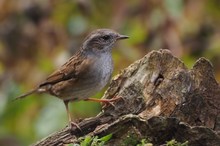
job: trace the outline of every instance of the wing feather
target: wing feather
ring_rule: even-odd
[[[72,80],[77,79],[77,77],[78,75],[83,73],[88,66],[90,61],[84,56],[80,56],[80,57],[76,55],[76,56],[71,57],[65,64],[61,66],[61,68],[57,70],[50,75],[48,77],[45,82],[41,83],[39,87],[41,87],[49,84],[52,85],[57,83],[63,81],[71,79]]]

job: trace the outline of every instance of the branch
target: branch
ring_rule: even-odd
[[[103,97],[109,99],[120,95],[122,98],[114,103],[114,106],[109,106],[103,107],[102,111],[95,117],[83,120],[79,124],[82,130],[65,128],[62,130],[53,134],[33,145],[36,146],[62,145],[66,143],[75,143],[79,142],[78,138],[87,135],[104,135],[110,133],[120,136],[118,139],[123,139],[122,135],[127,135],[129,126],[132,122],[136,130],[135,134],[139,132],[140,138],[147,138],[151,137],[153,142],[158,143],[166,142],[170,138],[174,137],[181,141],[188,140],[192,144],[198,144],[199,138],[206,138],[208,144],[212,143],[211,136],[215,138],[215,141],[219,141],[219,137],[215,132],[219,131],[220,127],[220,107],[220,88],[214,77],[213,68],[209,61],[204,58],[200,58],[195,64],[192,69],[188,69],[180,60],[172,56],[170,52],[166,50],[162,50],[158,51],[153,51],[147,54],[146,56],[130,65],[112,80],[110,86]],[[191,126],[177,122],[172,124],[167,127],[171,131],[166,131],[169,136],[164,138],[163,137],[159,138],[160,133],[154,133],[155,132],[159,132],[162,124],[160,121],[165,122],[173,119],[171,118],[154,117],[156,116],[171,117],[176,117],[181,121],[190,124]],[[156,130],[152,130],[153,133],[146,133],[153,124],[148,121],[157,118],[159,121]],[[184,127],[186,136],[181,139],[181,135],[178,130]],[[148,128],[145,132],[140,128],[144,126]],[[119,142],[117,138],[110,141]],[[205,126],[204,129],[197,126]],[[193,132],[196,136],[191,136]],[[152,137],[158,137],[157,139]]]

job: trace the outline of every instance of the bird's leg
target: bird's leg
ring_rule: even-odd
[[[105,104],[109,104],[113,106],[114,108],[114,105],[110,102],[113,102],[117,100],[123,98],[120,96],[115,98],[109,99],[103,99],[89,98],[85,99],[85,101],[89,101],[100,102]]]
[[[68,117],[69,125],[69,126],[72,130],[72,126],[74,126],[78,128],[80,131],[81,129],[78,124],[72,121],[72,117],[70,113],[68,105],[69,101],[67,100],[68,101],[64,101],[64,103]]]

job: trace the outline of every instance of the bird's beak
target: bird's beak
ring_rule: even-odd
[[[122,35],[118,35],[117,40],[126,39],[130,38],[128,37],[130,36]]]

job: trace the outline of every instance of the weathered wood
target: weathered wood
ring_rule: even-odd
[[[105,135],[111,132],[119,137],[112,139],[110,143],[114,143],[115,144],[121,142],[122,136],[127,134],[129,126],[132,129],[128,121],[132,121],[133,125],[140,136],[139,138],[151,138],[153,142],[160,144],[165,141],[174,138],[181,141],[188,140],[190,144],[195,145],[203,140],[205,144],[212,144],[216,145],[216,142],[219,142],[220,138],[214,131],[218,132],[220,128],[220,88],[214,77],[212,66],[209,61],[204,58],[200,58],[195,64],[192,69],[188,69],[179,59],[171,55],[170,51],[164,50],[152,51],[143,58],[137,61],[124,70],[113,79],[103,98],[111,98],[120,96],[123,98],[114,102],[114,106],[104,106],[101,113],[95,117],[83,120],[79,124],[82,130],[74,129],[70,130],[67,128],[53,134],[35,144],[35,146],[62,145],[65,143],[73,143],[78,142],[78,138],[87,135]],[[155,119],[155,116],[172,117],[177,117],[181,122],[185,122],[191,125],[192,127],[186,125],[179,122],[173,123],[174,127],[169,129],[170,125],[163,127],[159,125],[167,125],[159,122],[158,125],[149,122],[149,120]],[[169,136],[161,137],[159,132],[163,128],[168,128],[165,135],[169,135]],[[180,132],[181,126],[185,127],[183,131],[182,139]],[[156,130],[152,130],[148,132],[152,125],[154,124]],[[162,122],[166,122],[173,118],[165,118]],[[137,125],[142,123],[142,126]],[[146,130],[142,127],[147,127]],[[206,126],[204,127],[197,127],[199,126]],[[210,139],[212,137],[215,139]]]

